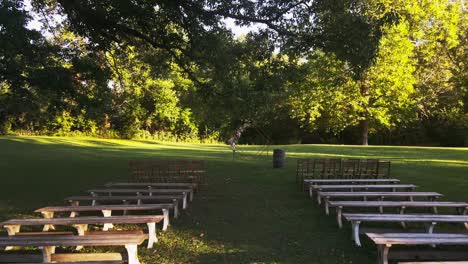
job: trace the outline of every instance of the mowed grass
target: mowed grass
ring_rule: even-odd
[[[286,149],[288,159],[286,169],[272,169],[271,149],[268,157],[261,146],[239,146],[240,152],[234,161],[229,147],[224,145],[166,144],[149,141],[108,140],[87,138],[25,137],[0,137],[0,172],[1,178],[0,201],[0,220],[12,217],[38,216],[31,212],[38,207],[64,204],[63,198],[109,182],[128,179],[128,160],[140,158],[159,158],[202,159],[208,162],[208,185],[198,194],[188,210],[177,220],[172,219],[172,225],[169,232],[159,234],[160,242],[154,249],[148,250],[141,246],[140,257],[143,263],[301,263],[354,263],[358,264],[375,263],[376,251],[373,245],[367,241],[363,248],[356,248],[351,242],[350,228],[338,229],[333,215],[326,217],[324,211],[297,189],[295,182],[296,159],[310,157],[378,158],[392,160],[392,176],[401,179],[403,183],[413,183],[420,186],[417,190],[436,191],[446,194],[443,200],[468,201],[468,149],[403,147],[304,145],[274,146]]]

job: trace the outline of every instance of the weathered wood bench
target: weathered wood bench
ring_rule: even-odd
[[[337,221],[340,228],[342,228],[342,213],[344,208],[367,208],[372,207],[379,208],[381,214],[383,212],[383,208],[385,207],[400,208],[400,214],[404,214],[406,208],[432,208],[434,213],[437,214],[437,208],[441,207],[452,208],[457,209],[458,213],[465,215],[468,213],[468,203],[464,202],[443,202],[433,201],[435,202],[427,201],[429,202],[421,201],[414,202],[402,201],[327,201],[328,207],[336,207],[337,217]]]
[[[7,231],[9,236],[14,236],[20,233],[21,226],[43,226],[43,231],[47,231],[52,227],[58,225],[67,226],[71,226],[75,228],[79,236],[83,236],[88,229],[88,225],[109,224],[147,224],[148,228],[148,248],[152,248],[153,244],[157,242],[156,229],[156,224],[162,221],[164,217],[160,215],[131,215],[127,216],[94,217],[79,217],[57,218],[27,219],[11,219],[0,223]],[[103,230],[107,232],[107,229]]]
[[[384,222],[388,223],[393,222],[399,222],[397,223],[405,222],[426,223],[428,224],[427,231],[429,234],[433,233],[434,228],[437,223],[463,223],[468,230],[468,215],[433,215],[411,214],[404,215],[396,214],[348,214],[346,213],[342,215],[347,221],[351,222],[353,238],[357,246],[361,246],[360,237],[359,239],[360,229],[360,224],[363,222]]]
[[[141,188],[137,189],[131,188],[133,189],[121,188],[104,188],[102,189],[91,189],[87,191],[92,195],[107,194],[110,196],[112,195],[125,194],[146,195],[152,196],[153,194],[158,195],[163,194],[161,195],[170,194],[182,194],[184,197],[184,201],[188,200],[187,199],[187,194],[191,202],[193,199],[193,190],[189,189],[143,189]]]
[[[89,246],[125,246],[128,254],[128,264],[139,264],[137,252],[137,246],[143,243],[147,236],[141,232],[127,233],[125,234],[113,233],[98,235],[84,235],[80,236],[72,235],[55,235],[49,236],[45,235],[21,236],[14,236],[0,237],[0,246],[3,247],[15,246],[26,247],[42,247],[43,263],[52,263],[52,256],[55,252],[55,247],[66,247]],[[94,264],[97,262],[89,262]]]
[[[409,261],[401,262],[401,261],[397,263],[400,264],[467,264],[468,262],[468,261],[413,261],[407,262]]]
[[[196,183],[162,183],[140,182],[109,182],[104,185],[105,187],[116,188],[133,188],[137,187],[139,188],[143,187],[152,188],[184,188],[191,189],[195,191],[199,190],[198,189],[198,184]]]
[[[76,217],[79,212],[102,212],[104,217],[108,217],[112,216],[112,211],[149,211],[162,210],[164,218],[163,227],[163,231],[166,231],[170,223],[169,216],[169,209],[173,209],[177,205],[171,204],[145,204],[141,205],[106,205],[84,206],[52,206],[40,208],[34,211],[42,214],[44,218],[54,218],[54,214],[57,213],[69,212],[71,217]]]
[[[388,264],[389,249],[394,245],[468,245],[468,234],[438,234],[406,233],[388,233],[382,234],[370,233],[365,234],[378,246],[378,264]],[[468,262],[468,254],[466,259]]]
[[[312,199],[313,195],[313,191],[327,191],[331,190],[348,191],[362,190],[363,189],[367,191],[380,190],[380,191],[385,190],[390,190],[395,192],[401,189],[409,191],[413,191],[417,186],[413,184],[371,184],[373,185],[365,184],[354,184],[350,185],[346,184],[338,185],[318,185],[314,184],[309,186],[309,194]]]
[[[328,201],[333,198],[363,198],[364,201],[367,201],[367,198],[379,198],[382,202],[386,198],[398,198],[400,199],[405,198],[411,200],[409,201],[414,201],[414,197],[428,198],[433,201],[444,195],[436,192],[320,192],[320,190],[317,194],[317,200],[318,204],[321,204],[321,200],[324,200],[326,214],[330,214],[329,213]]]
[[[400,182],[400,180],[396,179],[304,179],[304,185],[309,192],[309,195],[312,197],[312,194],[310,193],[312,190],[310,189],[311,185],[330,185],[334,184],[338,185],[343,184],[368,184],[366,185],[373,184],[396,184]]]
[[[178,210],[178,205],[179,205],[178,201],[182,201],[182,205],[184,200],[184,195],[155,195],[151,196],[135,195],[120,195],[118,196],[73,196],[65,198],[64,200],[69,201],[71,205],[76,206],[80,205],[80,202],[87,201],[91,201],[91,205],[94,206],[99,202],[121,202],[125,204],[131,202],[135,202],[139,205],[144,204],[141,202],[145,201],[153,203],[156,202],[164,202],[162,203],[170,202],[178,203],[174,210]],[[186,209],[186,206],[182,206],[183,209]]]

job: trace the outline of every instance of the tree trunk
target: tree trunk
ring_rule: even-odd
[[[368,137],[369,123],[368,119],[365,119],[360,121],[361,137],[361,144],[367,146],[368,144]]]

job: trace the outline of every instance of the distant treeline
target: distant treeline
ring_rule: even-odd
[[[2,0],[0,4],[0,134],[45,135],[80,135],[115,138],[140,138],[167,141],[224,142],[242,127],[239,143],[262,144],[313,143],[468,146],[468,15],[462,1],[441,0],[405,1],[324,0],[306,1],[132,1],[102,1],[32,0],[29,8],[20,0]],[[264,24],[255,31],[236,39],[224,23],[225,18],[231,18],[243,25]],[[32,17],[43,27],[39,30],[31,28]]]

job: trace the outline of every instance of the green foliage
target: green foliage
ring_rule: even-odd
[[[194,1],[99,1],[93,0],[82,2],[60,0],[32,1],[33,11],[25,11],[22,0],[4,0],[0,4],[0,134],[80,135],[184,141],[224,141],[239,127],[247,127],[245,142],[339,142],[356,143],[359,139],[366,144],[369,132],[372,142],[406,142],[407,134],[416,131],[439,143],[460,146],[466,133],[468,96],[467,57],[467,12],[462,10],[461,2],[446,0],[356,0]],[[224,18],[233,18],[238,25],[263,24],[258,30],[236,39],[224,24]],[[42,33],[28,28],[32,13],[44,23]],[[453,134],[444,133],[447,126]],[[64,21],[54,19],[61,15]],[[448,137],[455,142],[446,142]]]

